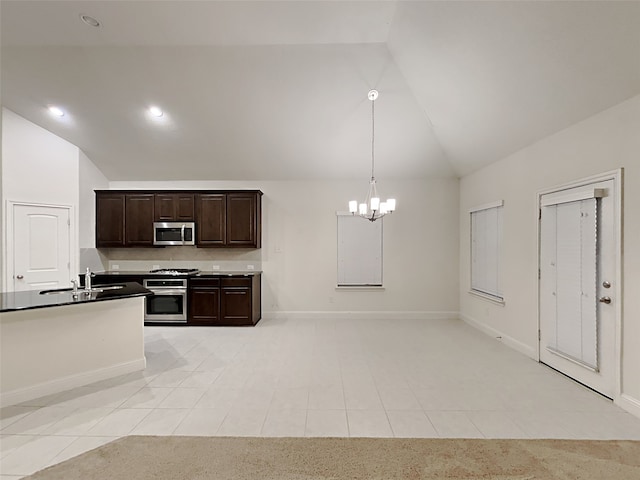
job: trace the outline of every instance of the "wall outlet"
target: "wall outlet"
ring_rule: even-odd
[[[119,268],[120,268],[118,264],[112,264],[111,269],[114,270],[119,270]]]
[[[247,265],[247,270],[253,270],[255,269],[254,265],[250,264]]]
[[[153,269],[155,270],[160,269],[160,265],[153,265],[152,268]]]
[[[213,266],[212,264],[212,269],[215,270],[220,270],[220,265],[218,265],[214,264]]]

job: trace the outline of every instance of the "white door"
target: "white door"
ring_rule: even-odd
[[[70,209],[66,207],[59,207],[13,204],[13,237],[14,291],[66,287],[70,285],[70,249]]]
[[[616,304],[620,287],[616,282],[616,196],[614,180],[608,180],[541,195],[540,244],[540,361],[610,398],[614,397],[616,382]]]

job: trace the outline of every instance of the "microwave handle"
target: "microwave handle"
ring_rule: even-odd
[[[186,225],[184,223],[181,228],[181,240],[183,245],[184,245],[185,239],[185,229]]]

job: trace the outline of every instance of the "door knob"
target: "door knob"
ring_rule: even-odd
[[[18,275],[15,277],[19,280],[23,279],[25,277],[22,275]]]
[[[599,302],[607,304],[610,304],[611,302],[611,298],[607,296],[606,296],[599,298]]]

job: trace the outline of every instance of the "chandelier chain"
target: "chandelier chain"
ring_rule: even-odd
[[[372,148],[372,154],[371,152],[372,159],[372,163],[371,178],[372,182],[375,179],[374,174],[374,154],[375,148],[374,150],[375,130],[375,110],[374,112],[375,99],[371,101],[372,111],[372,142],[371,140]]]

